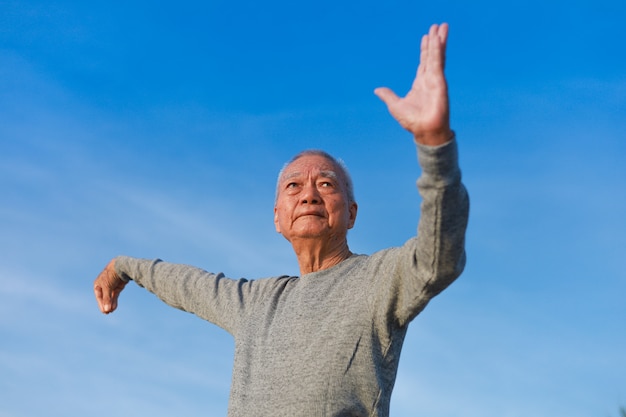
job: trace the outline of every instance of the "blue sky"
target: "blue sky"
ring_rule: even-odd
[[[119,254],[187,263],[230,276],[256,278],[298,272],[290,246],[273,230],[272,215],[275,177],[282,163],[299,150],[320,147],[346,160],[354,179],[359,216],[349,238],[352,251],[366,253],[401,244],[415,233],[419,208],[415,182],[419,173],[411,138],[397,125],[371,91],[385,85],[403,94],[409,87],[417,64],[419,39],[432,22],[451,23],[447,67],[454,128],[458,136],[463,174],[472,202],[467,242],[468,264],[465,273],[412,323],[404,348],[392,404],[392,416],[541,417],[618,416],[619,406],[626,407],[626,272],[623,264],[626,253],[626,3],[619,1],[405,1],[208,1],[204,2],[0,1],[0,417],[144,415],[225,416],[234,346],[229,335],[204,321],[166,306],[134,284],[127,288],[114,315],[101,316],[92,295],[92,281],[109,259]]]

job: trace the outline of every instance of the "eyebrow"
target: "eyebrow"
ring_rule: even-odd
[[[324,178],[328,178],[336,180],[338,180],[338,176],[336,172],[331,170],[322,170],[324,171],[320,171],[320,177]],[[302,172],[293,172],[285,175],[283,177],[281,181],[282,182],[301,176],[302,176]]]

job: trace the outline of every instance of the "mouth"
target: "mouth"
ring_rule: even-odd
[[[323,214],[322,214],[318,212],[307,212],[298,215],[297,218],[310,217],[324,217]]]

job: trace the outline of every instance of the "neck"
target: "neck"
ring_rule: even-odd
[[[310,273],[327,269],[338,264],[352,255],[348,247],[346,239],[341,243],[330,247],[315,240],[306,240],[295,242],[291,242],[297,257],[301,276]]]

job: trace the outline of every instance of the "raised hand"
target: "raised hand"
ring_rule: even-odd
[[[114,268],[115,260],[112,260],[99,275],[94,282],[94,292],[99,307],[102,313],[108,314],[114,311],[117,307],[119,294],[124,289],[126,282],[119,277]]]
[[[404,98],[400,98],[391,90],[385,87],[377,88],[374,92],[387,106],[390,113],[402,126],[413,134],[417,143],[434,146],[444,144],[452,138],[453,134],[450,128],[447,84],[444,73],[446,44],[448,33],[448,25],[444,23],[440,25],[432,25],[428,34],[424,35],[421,42],[420,63],[411,89]]]

